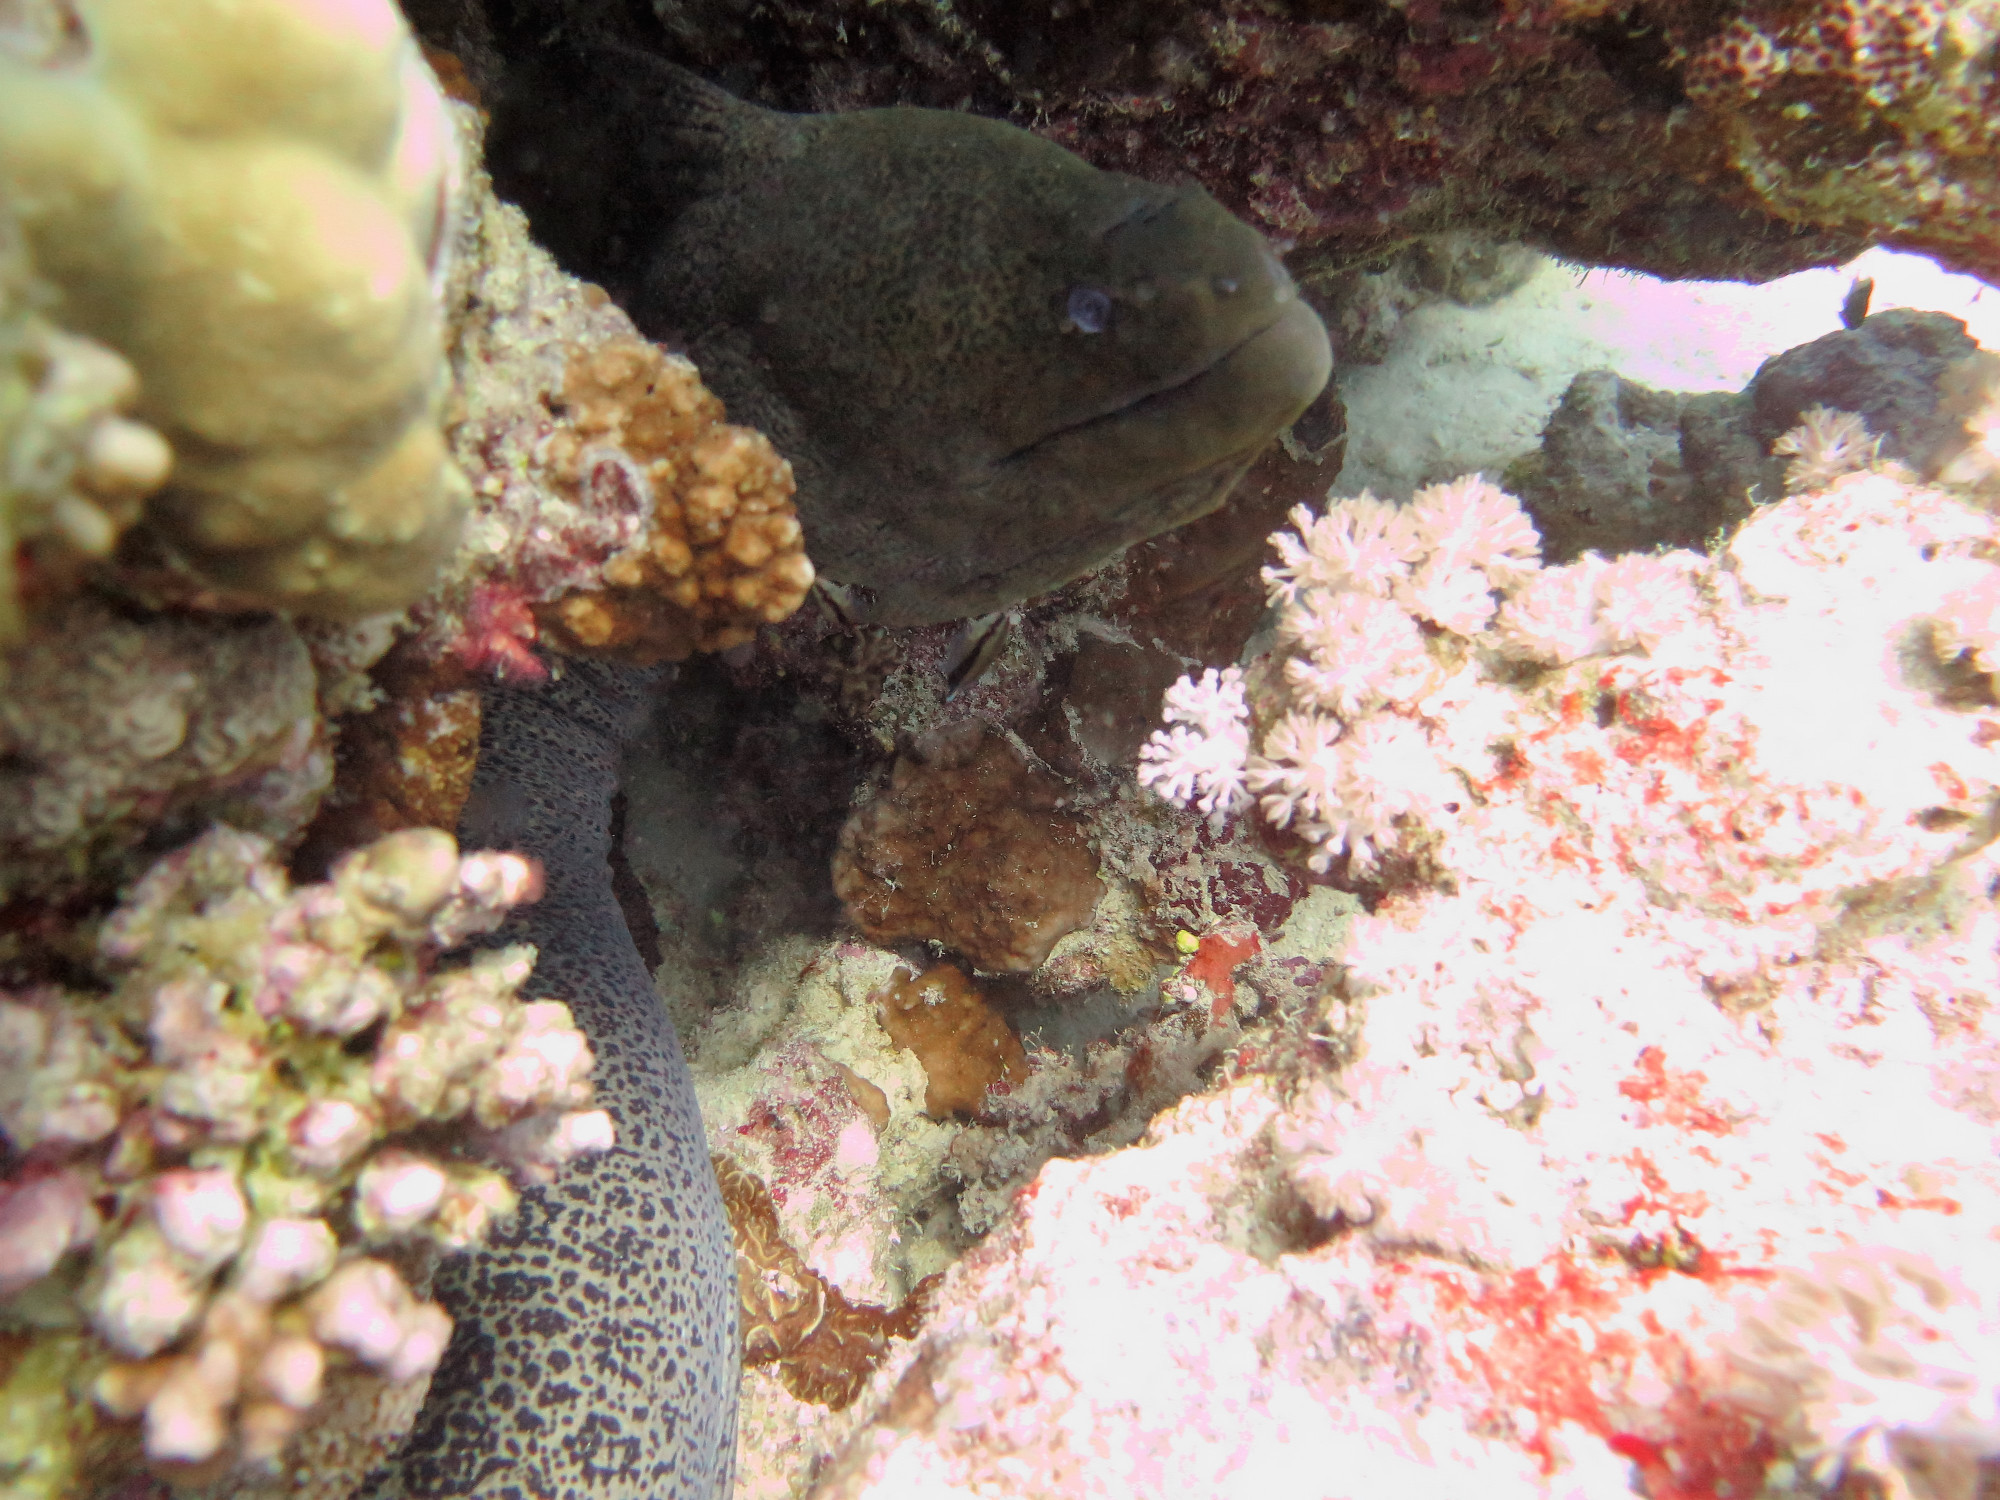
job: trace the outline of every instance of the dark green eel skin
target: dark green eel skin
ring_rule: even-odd
[[[604,284],[650,338],[683,344],[736,421],[762,428],[795,467],[809,554],[826,577],[871,591],[873,620],[898,625],[955,619],[1003,608],[1080,576],[1137,542],[1216,508],[1258,452],[1323,389],[1332,368],[1327,333],[1267,242],[1198,187],[1161,185],[1098,169],[1020,127],[953,111],[907,108],[790,116],[745,103],[655,56],[603,43],[546,52],[501,88],[487,151],[497,188],[527,209],[535,233],[572,272]]]
[[[576,661],[551,685],[487,690],[476,779],[460,834],[467,847],[515,848],[542,860],[547,888],[540,902],[519,909],[493,941],[536,943],[540,957],[524,993],[564,999],[594,1047],[596,1097],[617,1122],[616,1148],[566,1168],[552,1187],[525,1191],[520,1216],[484,1248],[444,1262],[435,1290],[457,1326],[415,1430],[390,1472],[376,1477],[374,1496],[480,1497],[484,1500],[726,1500],[732,1485],[740,1347],[735,1255],[688,1067],[614,896],[608,863],[610,812],[622,744],[658,678],[651,671]]]

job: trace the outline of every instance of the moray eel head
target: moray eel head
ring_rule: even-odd
[[[956,111],[904,107],[790,116],[745,103],[658,59],[624,51],[573,66],[562,89],[537,88],[495,117],[495,180],[527,206],[536,229],[578,272],[605,280],[649,336],[682,341],[737,421],[762,428],[794,465],[808,550],[825,577],[868,590],[878,623],[917,624],[1000,610],[1087,573],[1132,544],[1214,509],[1257,452],[1317,396],[1332,370],[1327,334],[1266,241],[1199,187],[1162,185],[1103,170],[1021,127]]]
[[[1131,207],[1102,228],[1081,224],[1042,292],[1048,305],[1040,377],[1009,415],[1008,432],[1022,440],[993,464],[1006,481],[1069,486],[1082,480],[1134,498],[1249,459],[1318,395],[1332,372],[1328,335],[1265,240],[1199,188],[1168,188],[1097,173],[1129,187]]]

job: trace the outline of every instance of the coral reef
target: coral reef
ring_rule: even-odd
[[[0,1283],[8,1331],[32,1351],[9,1360],[7,1402],[36,1400],[53,1388],[109,1419],[133,1419],[145,1458],[162,1465],[272,1464],[315,1408],[330,1370],[351,1363],[395,1384],[426,1377],[444,1350],[451,1320],[413,1293],[398,1265],[415,1247],[464,1248],[514,1209],[515,1193],[493,1159],[524,1181],[546,1181],[563,1161],[611,1145],[610,1118],[589,1105],[592,1051],[559,1001],[516,1002],[533,950],[492,948],[453,968],[436,958],[540,893],[536,868],[513,854],[459,855],[450,837],[430,829],[397,834],[342,858],[328,883],[292,889],[264,839],[220,827],[152,867],[95,933],[94,962],[102,992],[32,986],[0,1001],[0,1122],[12,1153],[0,1195]],[[56,1495],[129,1450],[91,1435],[88,1415],[23,1458],[37,1494]]]
[[[969,720],[920,739],[898,758],[887,786],[848,820],[833,861],[834,888],[861,929],[877,942],[935,938],[991,973],[1036,969],[1063,935],[1088,921],[1098,898],[1097,862],[1074,818],[1064,813],[1064,785],[989,725]]]
[[[65,331],[104,342],[137,371],[136,413],[173,447],[172,475],[145,512],[157,535],[231,599],[342,618],[404,606],[424,591],[457,537],[465,485],[446,455],[439,419],[445,379],[434,283],[459,159],[443,99],[394,7],[383,0],[343,8],[186,4],[168,13],[141,0],[80,0],[76,7],[36,7],[0,60],[0,180],[38,271],[59,293],[52,315]]]
[[[1208,694],[1217,736],[1257,721],[1265,750],[1246,764],[1272,821],[1305,819],[1316,864],[1401,881],[1345,944],[1322,1024],[1344,1067],[1289,1099],[1242,1088],[1182,1110],[1151,1142],[1161,1152],[1243,1150],[1268,1128],[1311,1220],[1282,1263],[1325,1331],[1288,1327],[1264,1377],[1285,1388],[1354,1381],[1353,1429],[1323,1439],[1396,1465],[1425,1452],[1387,1434],[1408,1396],[1465,1413],[1479,1439],[1429,1429],[1428,1463],[1478,1466],[1503,1492],[1542,1493],[1552,1483],[1704,1489],[1864,1474],[1894,1493],[1971,1495],[1976,1461],[1996,1451],[1995,1384],[1976,1353],[1994,1314],[1982,1280],[2000,1184],[1992,1174],[1991,908],[1992,698],[1955,685],[1951,656],[1979,637],[1978,604],[1995,590],[1990,517],[1871,463],[1873,443],[1847,440],[1841,465],[1808,427],[1793,436],[1796,497],[1756,513],[1714,562],[1681,553],[1535,569],[1508,497],[1473,480],[1425,494],[1407,512],[1349,500],[1281,535],[1270,584],[1294,618],[1282,671],[1252,665],[1250,703]],[[1012,1265],[982,1263],[941,1305],[993,1308],[1033,1284],[1096,1297],[1070,1269],[1024,1251],[1085,1230],[1037,1195]],[[1472,603],[1456,629],[1434,609],[1410,628],[1455,517]],[[990,1337],[942,1335],[922,1376],[947,1410]],[[1233,1193],[1194,1193],[1157,1210],[1218,1252]],[[1329,654],[1307,625],[1371,617],[1380,652]],[[940,1437],[876,1435],[870,1465],[901,1443],[952,1473],[970,1450]],[[1252,1296],[1261,1276],[1245,1258],[1204,1273],[1210,1300]],[[1080,1171],[1077,1190],[1116,1197],[1156,1172],[1109,1164]],[[1172,1388],[1150,1395],[1146,1431],[1175,1430]],[[1186,1448],[1182,1481],[1198,1484],[1216,1453]],[[1275,1402],[1231,1429],[1239,1439],[1280,1415]],[[1820,667],[1830,659],[1853,667],[1830,697]],[[1063,1448],[1025,1438],[1045,1476]],[[1042,1334],[999,1338],[1016,1365]],[[1025,1432],[981,1436],[1019,1452]]]
[[[6,690],[0,694],[0,901],[22,895],[55,896],[111,886],[137,873],[148,849],[219,820],[279,840],[290,839],[314,813],[331,777],[331,762],[316,702],[314,665],[296,629],[282,620],[252,617],[207,620],[175,616],[136,616],[85,593],[48,607],[32,636],[5,658]]]
[[[966,974],[951,965],[937,965],[918,974],[899,968],[880,997],[881,1022],[891,1042],[916,1054],[927,1079],[924,1109],[935,1119],[956,1113],[979,1114],[991,1086],[1022,1079],[1027,1065],[1019,1040]]]

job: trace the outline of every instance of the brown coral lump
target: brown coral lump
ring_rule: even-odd
[[[800,605],[814,576],[792,500],[794,484],[790,466],[758,431],[724,424],[722,404],[702,384],[692,364],[631,338],[574,357],[562,392],[571,420],[547,441],[546,461],[583,498],[592,488],[629,486],[652,498],[645,535],[603,564],[601,590],[574,590],[537,613],[558,646],[646,660],[678,660],[697,650],[722,650],[750,639],[757,625],[782,620]]]
[[[887,789],[852,815],[841,833],[833,864],[834,889],[863,933],[878,943],[931,938],[963,953],[976,967],[991,972],[1027,972],[1039,966],[1060,937],[1088,922],[1100,893],[1097,861],[1076,818],[1061,809],[1066,799],[1062,782],[1034,765],[1000,732],[977,720],[927,734],[897,760]]]
[[[899,967],[888,988],[877,997],[884,1027],[894,1044],[915,1053],[927,1077],[925,1111],[934,1118],[979,1111],[988,1089],[998,1082],[1018,1080],[1025,1075],[1026,1057],[1018,1038],[969,977],[952,965],[938,965],[917,976]]]

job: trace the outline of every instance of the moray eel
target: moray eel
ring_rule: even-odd
[[[540,954],[526,993],[565,999],[596,1052],[595,1093],[617,1122],[616,1148],[567,1167],[550,1188],[524,1191],[520,1214],[484,1247],[442,1263],[434,1292],[455,1318],[454,1336],[411,1437],[371,1494],[554,1500],[727,1500],[733,1481],[736,1401],[741,1369],[735,1254],[689,1072],[675,1033],[637,952],[610,885],[609,828],[621,746],[657,674],[577,661],[548,687],[487,690],[475,782],[460,834],[466,846],[514,848],[540,858],[547,883],[542,900],[515,913],[493,942],[534,942]]]
[[[794,464],[809,553],[825,576],[872,592],[875,622],[907,625],[996,611],[1080,576],[1137,542],[1215,509],[1257,453],[1323,389],[1332,368],[1327,333],[1266,240],[1197,186],[1165,186],[1102,170],[1019,127],[954,111],[902,108],[787,115],[739,101],[664,60],[626,46],[564,44],[518,72],[500,91],[487,153],[498,189],[525,207],[535,233],[572,272],[604,284],[650,338],[683,343],[735,420],[761,428]]]

